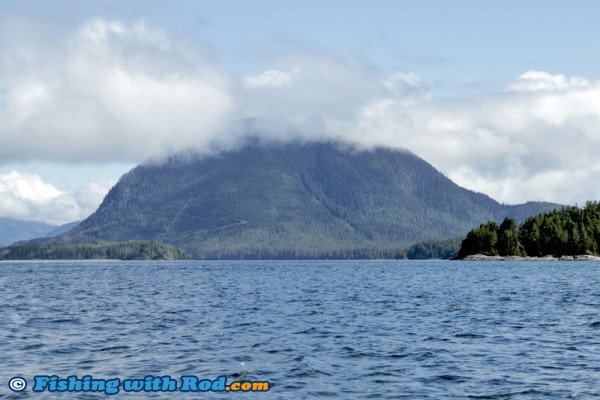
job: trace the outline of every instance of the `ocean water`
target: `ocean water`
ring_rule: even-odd
[[[0,398],[105,398],[105,393],[33,393],[34,376],[91,376],[95,379],[142,379],[147,376],[195,376],[208,379],[226,376],[229,381],[270,381],[270,391],[249,393],[119,393],[112,398],[368,399],[373,398],[439,399],[470,398],[493,399],[600,398],[600,263],[584,262],[325,261],[252,261],[212,262],[180,262],[38,262],[0,263]],[[21,393],[10,391],[8,381],[15,376],[24,378],[29,386]]]

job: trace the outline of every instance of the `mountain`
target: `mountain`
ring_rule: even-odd
[[[475,226],[489,220],[500,220],[507,216],[519,218],[560,207],[549,203],[529,203],[517,206],[503,205],[485,195],[459,187],[423,160],[409,152],[386,149],[360,151],[328,143],[270,145],[251,143],[241,149],[209,157],[177,156],[158,164],[140,165],[123,176],[107,195],[97,211],[70,231],[58,236],[58,240],[69,242],[100,240],[121,242],[131,240],[159,240],[185,249],[197,258],[334,258],[393,257],[399,249],[421,240],[442,239],[466,233]]]
[[[5,217],[0,217],[0,244],[5,245],[9,245],[15,242],[33,239],[34,238],[46,236],[49,232],[57,228],[57,226],[40,222],[28,221]]]
[[[68,223],[58,226],[57,226],[45,235],[45,237],[52,237],[57,236],[68,231],[75,226],[81,222],[79,221],[76,221]]]

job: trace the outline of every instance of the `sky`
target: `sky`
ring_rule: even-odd
[[[59,224],[81,219],[93,212],[120,176],[138,164],[183,151],[210,154],[239,146],[249,134],[271,141],[304,140],[338,140],[367,149],[378,146],[406,149],[420,156],[462,187],[487,194],[502,203],[520,203],[534,200],[583,205],[587,200],[600,200],[600,77],[598,43],[600,39],[600,1],[557,1],[375,0],[370,2],[345,0],[295,1],[223,0],[219,1],[3,0],[0,4],[0,216]]]

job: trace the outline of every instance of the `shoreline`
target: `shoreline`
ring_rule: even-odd
[[[491,256],[480,254],[466,256],[466,257],[456,260],[460,261],[600,261],[600,257],[596,256],[588,255],[560,256],[562,257],[548,256],[539,257],[519,256]]]

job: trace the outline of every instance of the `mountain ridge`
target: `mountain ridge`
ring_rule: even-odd
[[[270,144],[250,143],[240,149],[201,158],[188,156],[172,157],[161,163],[143,164],[126,173],[110,191],[96,212],[68,232],[58,236],[59,241],[76,242],[91,240],[125,241],[130,240],[159,240],[185,249],[197,258],[331,258],[393,257],[399,249],[421,240],[442,239],[466,233],[475,226],[490,219],[499,220],[507,216],[518,219],[556,208],[557,204],[532,202],[521,205],[503,205],[483,194],[461,188],[425,161],[408,151],[386,149],[358,150],[327,142]]]
[[[10,245],[17,242],[29,240],[40,237],[46,237],[55,236],[64,232],[67,228],[71,228],[73,223],[59,226],[38,221],[31,221],[8,217],[0,217],[0,245]]]

